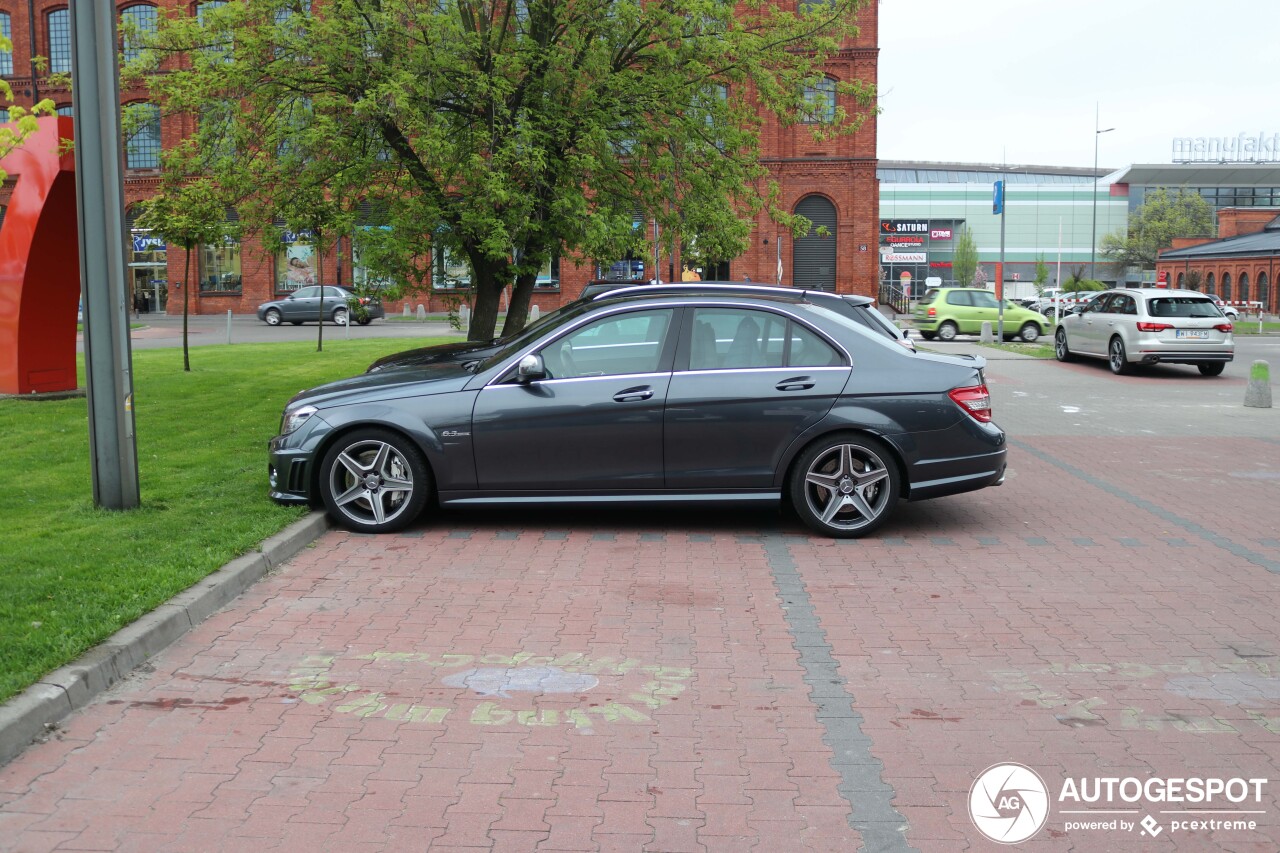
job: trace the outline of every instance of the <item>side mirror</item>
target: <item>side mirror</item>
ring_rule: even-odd
[[[542,357],[537,354],[530,354],[522,358],[517,367],[516,376],[517,381],[522,384],[528,384],[537,380],[546,379],[546,370]]]

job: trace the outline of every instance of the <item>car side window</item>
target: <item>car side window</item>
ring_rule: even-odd
[[[657,372],[673,314],[673,309],[634,312],[602,318],[546,346],[541,352],[549,378],[558,379]]]
[[[987,292],[972,292],[968,294],[972,298],[972,303],[975,307],[997,309],[999,305],[994,295]]]
[[[305,287],[298,290],[293,294],[293,298],[297,299],[312,298],[318,297],[318,288],[314,287]]]
[[[792,322],[790,326],[786,366],[811,367],[841,366],[844,362],[839,353],[829,344],[815,333],[800,324]]]
[[[339,288],[335,287],[324,287],[324,294],[326,299],[335,299],[346,300],[346,293]]]
[[[947,303],[951,305],[968,306],[974,305],[970,293],[965,291],[953,291],[947,294]]]
[[[1111,300],[1111,296],[1102,296],[1094,299],[1085,309],[1085,313],[1101,313],[1106,311]]]
[[[1114,298],[1112,310],[1115,313],[1129,315],[1137,315],[1136,306],[1132,297],[1125,295],[1119,295]]]
[[[783,365],[786,319],[769,312],[745,309],[697,308],[694,313],[689,370],[734,369],[779,367]]]

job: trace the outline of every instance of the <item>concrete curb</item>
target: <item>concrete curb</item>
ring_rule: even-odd
[[[232,560],[196,584],[119,631],[75,661],[52,672],[0,707],[0,766],[8,762],[54,728],[56,723],[128,675],[132,670],[229,603],[272,570],[291,558],[329,528],[329,521],[323,512],[314,512],[263,542],[260,550]]]

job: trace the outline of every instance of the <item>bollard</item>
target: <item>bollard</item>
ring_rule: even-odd
[[[1272,408],[1272,398],[1269,371],[1269,363],[1265,360],[1257,360],[1252,363],[1244,401],[1244,407]]]
[[[468,305],[462,304],[458,309],[459,324],[464,332],[469,329],[471,311]]]
[[[531,309],[530,314],[530,321],[537,321],[540,317],[540,311],[539,307],[535,304]]]
[[[980,342],[983,343],[994,343],[994,336],[992,330],[992,323],[989,321],[983,321],[981,325]]]
[[[409,303],[406,301],[403,307],[403,315],[406,319],[412,317],[413,313],[412,309]]]
[[[426,310],[424,305],[420,303],[417,307],[416,313],[416,317],[419,322],[425,322],[426,318]]]
[[[229,345],[232,341],[232,311],[228,308],[226,318],[226,343]]]

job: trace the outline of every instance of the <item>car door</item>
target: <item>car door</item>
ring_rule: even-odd
[[[1073,328],[1078,331],[1072,348],[1078,347],[1078,351],[1094,355],[1105,354],[1107,346],[1107,335],[1109,316],[1109,305],[1114,297],[1110,294],[1105,294],[1091,301],[1079,314],[1079,320]],[[1114,317],[1110,317],[1111,322]]]
[[[996,329],[999,319],[1000,305],[994,294],[986,291],[969,291],[973,307],[969,311],[967,324],[962,326],[962,331],[974,334],[981,333],[982,322],[991,322],[993,333]]]
[[[512,372],[482,389],[475,403],[472,428],[478,487],[484,491],[560,491],[577,493],[661,489],[663,479],[662,444],[663,417],[675,348],[677,308],[617,311],[557,335],[534,350],[543,358],[548,377],[528,384],[516,383]]]
[[[845,355],[815,331],[785,315],[761,309],[718,307],[688,308],[676,370],[672,376],[665,417],[666,488],[671,489],[763,489],[771,487],[782,454],[795,438],[826,415],[847,381],[849,369]]]
[[[294,321],[315,320],[318,307],[319,287],[311,286],[299,289],[282,302],[282,313],[285,320]]]

